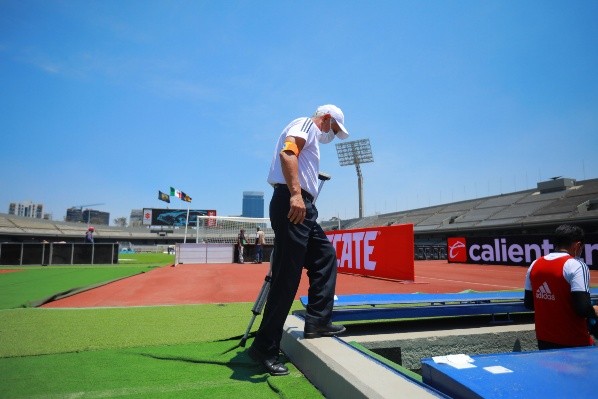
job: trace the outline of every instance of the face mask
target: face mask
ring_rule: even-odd
[[[331,125],[332,121],[332,118],[330,124],[330,129],[326,132],[321,132],[321,133],[318,137],[318,141],[323,144],[326,144],[330,142],[334,139],[335,135]]]

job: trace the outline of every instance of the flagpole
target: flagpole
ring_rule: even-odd
[[[188,206],[186,218],[185,232],[184,239],[184,243],[186,243],[187,233],[189,217],[190,207],[190,203],[188,203]]]

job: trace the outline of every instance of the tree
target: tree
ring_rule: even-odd
[[[115,219],[114,219],[113,223],[114,221],[115,226],[122,227],[127,227],[127,218],[125,217],[119,217]]]

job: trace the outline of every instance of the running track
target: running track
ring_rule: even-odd
[[[159,268],[49,303],[43,306],[47,308],[66,308],[140,306],[241,302],[254,302],[268,272],[269,264],[213,264],[168,266]],[[415,261],[415,281],[394,281],[343,274],[338,274],[336,294],[377,293],[443,293],[458,292],[469,289],[479,291],[522,290],[526,271],[526,267],[469,265],[465,264],[451,264],[443,261]],[[304,272],[296,299],[307,294],[308,281]],[[591,286],[598,286],[598,271],[591,271]]]

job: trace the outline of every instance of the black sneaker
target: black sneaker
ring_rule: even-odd
[[[305,323],[304,332],[304,338],[307,339],[322,337],[329,337],[337,335],[342,333],[346,331],[345,327],[341,325],[334,325],[330,323],[326,325],[318,325],[310,323]]]
[[[288,375],[289,371],[287,367],[278,360],[278,356],[267,356],[263,354],[251,346],[248,350],[248,354],[255,362],[259,363],[267,370],[270,375],[275,376],[281,376]]]

